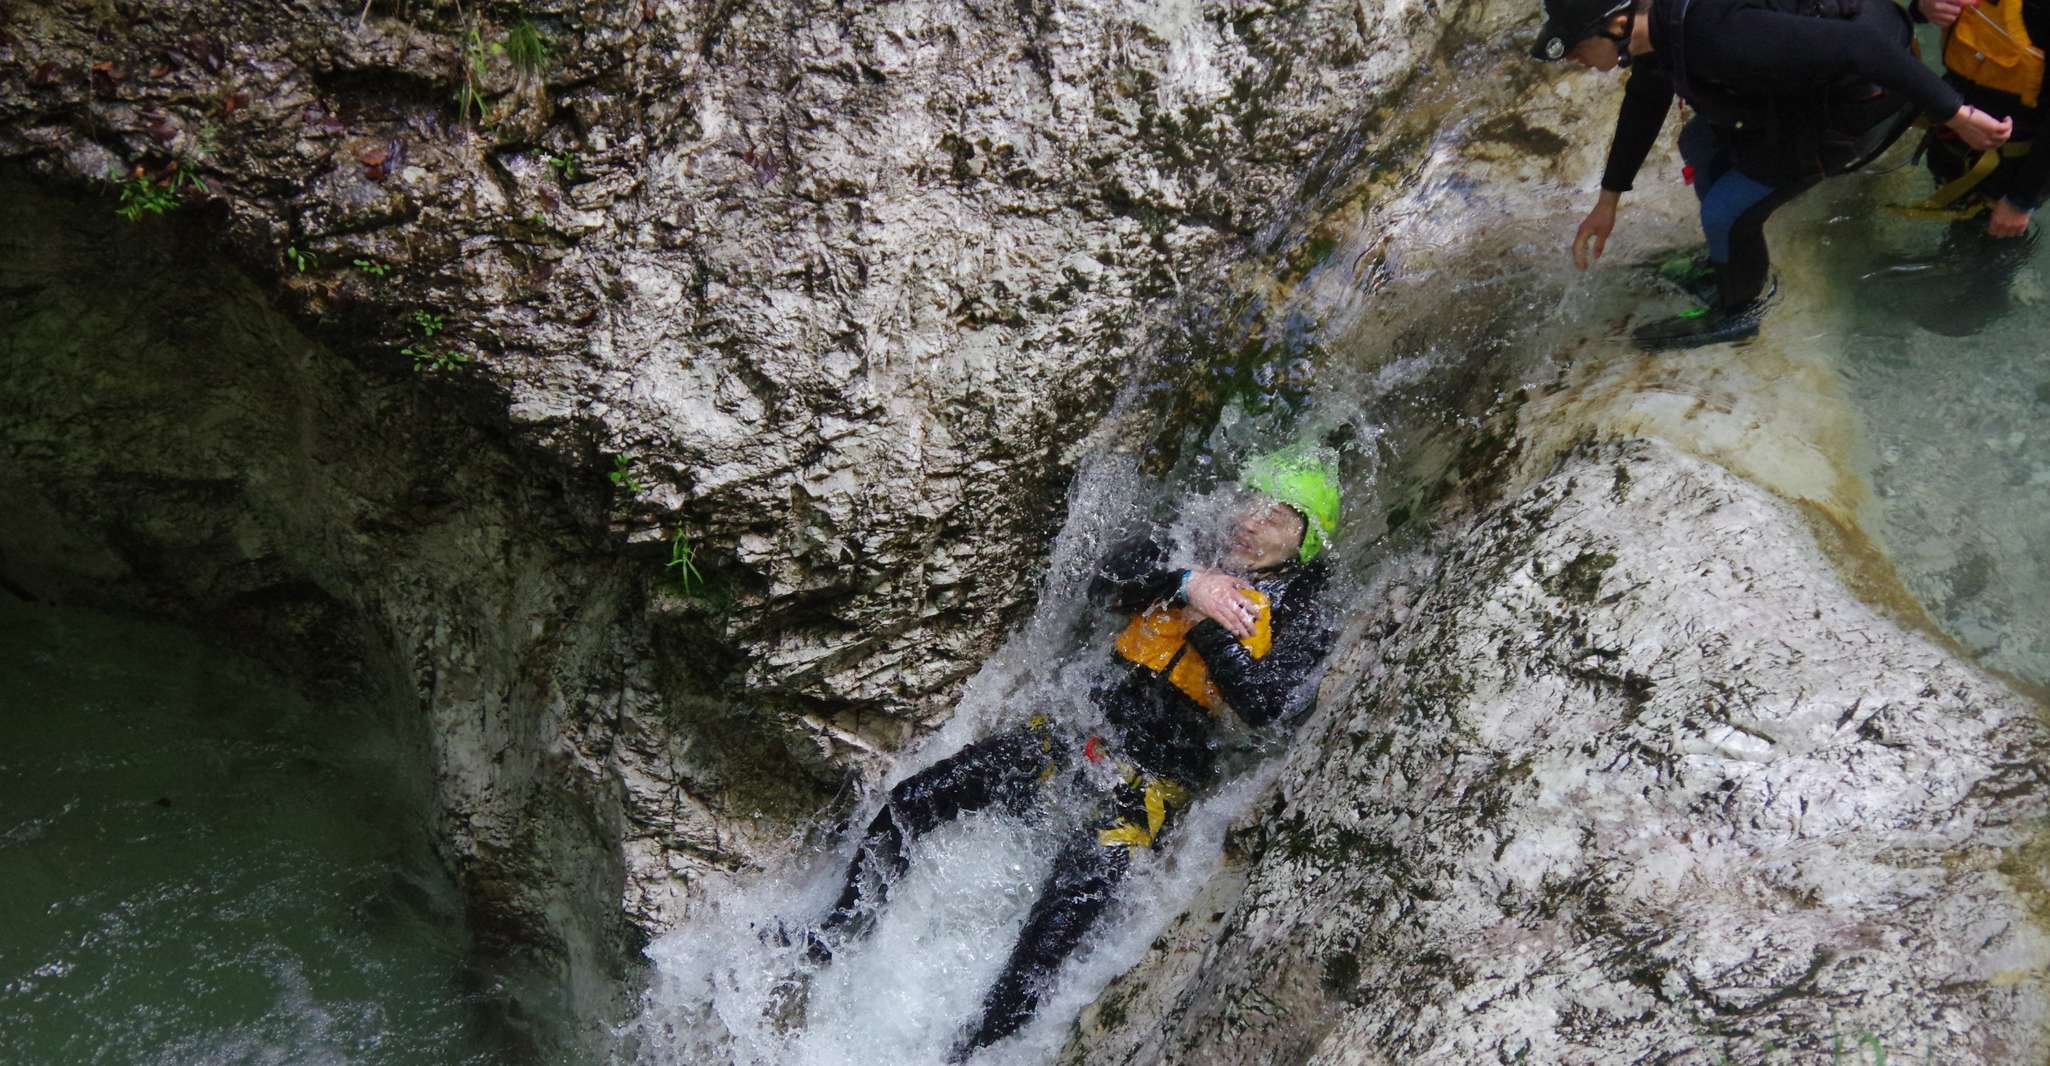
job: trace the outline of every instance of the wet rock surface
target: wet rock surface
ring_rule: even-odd
[[[727,876],[781,850],[856,777],[932,726],[1030,594],[1078,443],[1158,345],[1158,321],[1278,218],[1411,130],[1379,125],[1402,88],[1465,43],[1464,15],[1419,4],[1063,4],[410,3],[241,5],[80,1],[0,7],[0,157],[36,180],[9,179],[9,354],[0,441],[16,506],[0,526],[0,578],[16,597],[163,613],[257,648],[316,683],[382,685],[402,721],[417,712],[435,819],[479,921],[511,948],[590,969],[633,933],[670,926]]]
[[[1774,1048],[1809,1058],[1855,1048],[1906,1060],[2038,1063],[2046,1052],[2044,893],[2045,729],[2032,704],[1849,596],[1793,509],[1719,467],[1640,440],[1578,451],[1522,495],[1486,512],[1437,556],[1391,579],[1386,612],[1362,623],[1267,811],[1236,834],[1226,868],[1195,908],[1085,1014],[1064,1063],[1683,1062],[1748,1061]]]
[[[724,612],[710,637],[733,654],[739,684],[782,701],[783,720],[820,750],[821,768],[895,746],[946,710],[940,696],[972,670],[1028,591],[1070,464],[1061,453],[1090,429],[1149,340],[1142,312],[1278,214],[1357,110],[1411,75],[1445,29],[1418,5],[1217,5],[1153,10],[1110,3],[1046,8],[958,3],[763,6],[651,2],[624,4],[283,6],[53,4],[14,8],[4,23],[0,154],[109,191],[125,181],[218,217],[236,255],[276,277],[293,307],[335,346],[370,367],[405,368],[408,349],[469,360],[443,373],[496,391],[517,435],[561,452],[595,480],[629,456],[618,534],[644,542],[684,535]],[[523,65],[514,40],[524,27],[539,35],[546,55]],[[433,338],[415,330],[419,312],[439,318]]]

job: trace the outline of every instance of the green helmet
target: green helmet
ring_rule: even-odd
[[[1238,481],[1241,485],[1284,503],[1303,515],[1306,525],[1299,556],[1300,561],[1308,563],[1328,547],[1335,531],[1340,511],[1340,489],[1336,462],[1329,453],[1321,449],[1298,446],[1258,455],[1247,462]]]

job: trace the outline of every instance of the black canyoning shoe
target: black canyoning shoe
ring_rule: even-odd
[[[1757,335],[1765,301],[1759,300],[1734,310],[1723,310],[1706,307],[1691,308],[1678,315],[1639,326],[1632,332],[1633,339],[1640,348],[1648,352],[1683,350],[1705,345],[1742,340]]]
[[[1710,344],[1740,341],[1756,335],[1766,311],[1777,294],[1777,279],[1771,278],[1763,294],[1738,308],[1726,310],[1717,306],[1712,299],[1706,306],[1690,308],[1675,316],[1644,324],[1632,331],[1633,339],[1640,348],[1649,352],[1683,350]]]

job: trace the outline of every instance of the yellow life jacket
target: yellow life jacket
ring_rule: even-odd
[[[2036,108],[2045,73],[2044,51],[2032,44],[2023,20],[2023,0],[1982,0],[1979,4],[1964,9],[1947,35],[1943,58],[1947,69],[1979,86],[2019,96],[2024,107]]]
[[[1115,652],[1127,661],[1160,673],[1165,671],[1171,684],[1220,718],[1230,710],[1201,656],[1187,646],[1187,634],[1200,618],[1190,621],[1182,610],[1157,603],[1134,617],[1115,642]],[[1259,590],[1249,589],[1241,593],[1258,607],[1254,633],[1239,640],[1255,660],[1263,657],[1272,646],[1272,612],[1269,598]]]

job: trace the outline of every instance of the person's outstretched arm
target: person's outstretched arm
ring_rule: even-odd
[[[1574,263],[1584,271],[1604,253],[1607,240],[1612,234],[1622,194],[1632,189],[1635,178],[1655,143],[1673,102],[1673,87],[1665,72],[1649,67],[1638,67],[1629,75],[1607,158],[1596,205],[1583,220],[1576,233],[1572,248]]]
[[[1902,96],[1933,121],[1950,127],[1975,149],[1997,147],[2011,134],[2012,124],[1965,105],[1960,94],[1921,62],[1898,35],[1902,17],[1889,0],[1872,0],[1856,18],[1848,20],[1798,15],[1753,8],[1737,9],[1717,25],[1715,33],[1688,40],[1699,48],[1696,61],[1700,71],[1728,84],[1755,85],[1768,92],[1795,93],[1812,90],[1816,85],[1853,77],[1869,81]]]

